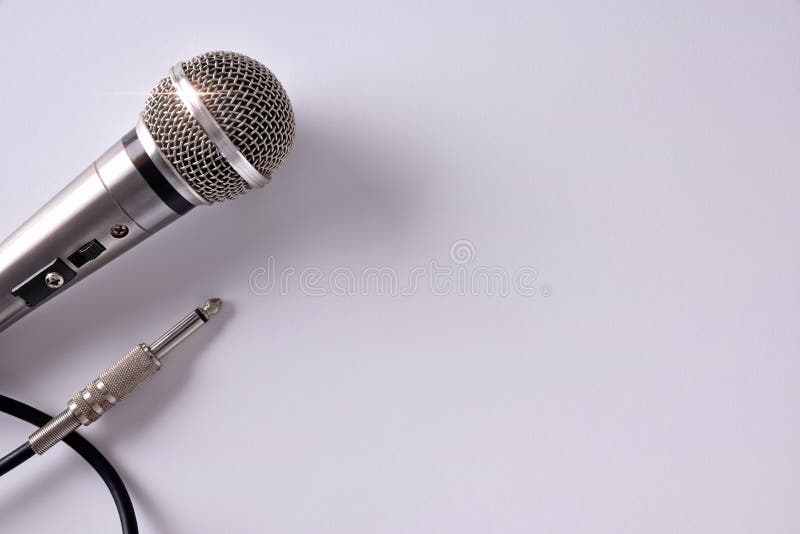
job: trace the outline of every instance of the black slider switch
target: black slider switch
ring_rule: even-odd
[[[79,268],[100,256],[106,249],[100,242],[95,239],[81,247],[67,258],[72,264]]]

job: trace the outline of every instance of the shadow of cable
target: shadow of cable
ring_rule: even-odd
[[[63,488],[70,477],[91,470],[79,456],[70,450],[69,461],[60,462],[45,472],[40,471],[36,477],[27,477],[14,485],[13,491],[0,498],[0,519],[15,516],[35,518],[40,511],[40,502],[43,492],[54,496],[63,495]],[[143,517],[147,517],[149,524],[155,527],[154,533],[175,534],[177,530],[167,514],[151,499],[146,491],[141,491],[136,476],[116,466],[134,502],[140,528]],[[98,486],[103,486],[103,481],[92,472]],[[107,504],[109,511],[114,510],[110,499]],[[61,443],[58,447],[67,447]],[[38,461],[37,457],[30,461]],[[23,465],[17,469],[24,469]]]
[[[59,463],[46,473],[39,473],[39,476],[33,478],[29,477],[15,484],[14,491],[0,500],[0,518],[7,518],[13,515],[34,517],[42,512],[36,499],[41,498],[43,493],[56,493],[65,485],[68,477],[74,476],[84,468],[84,461],[76,455],[73,461]],[[102,485],[102,480],[98,478],[98,483]],[[16,469],[25,469],[24,465]],[[29,461],[37,461],[36,457]]]
[[[89,353],[107,364],[139,340],[130,330],[143,320],[154,321],[166,328],[183,313],[212,296],[225,297],[226,289],[247,284],[249,272],[263,261],[264,253],[311,254],[315,261],[324,262],[337,250],[369,246],[369,239],[399,240],[407,231],[409,210],[422,192],[413,164],[394,143],[393,133],[378,125],[371,129],[348,123],[348,118],[317,115],[312,125],[299,120],[296,149],[271,185],[235,201],[196,210],[137,247],[0,334],[0,390],[10,395],[22,391],[43,372],[58,376]],[[157,408],[178,393],[191,376],[191,362],[182,371],[165,369],[157,383],[146,384],[148,391],[119,409],[126,413],[122,418],[108,417],[95,432],[95,439],[110,453],[119,434],[132,434],[160,416]],[[194,351],[199,359],[210,336],[237,312],[228,301],[220,317],[187,341],[186,351]],[[166,533],[172,528],[154,503],[143,501],[139,491],[131,491],[145,515]],[[119,354],[97,355],[97,338],[119,340]],[[3,514],[14,514],[16,497],[0,504]]]
[[[169,514],[151,498],[149,493],[140,486],[137,479],[129,473],[121,471],[120,475],[123,479],[134,502],[134,506],[137,512],[137,519],[139,523],[140,531],[143,523],[142,518],[147,517],[150,527],[155,529],[149,531],[153,534],[175,534],[179,532]]]

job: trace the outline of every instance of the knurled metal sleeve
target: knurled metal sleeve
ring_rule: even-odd
[[[145,344],[140,344],[135,347],[126,355],[102,373],[91,383],[100,386],[101,391],[105,385],[106,392],[102,395],[113,404],[125,397],[143,382],[160,369],[160,363]],[[78,394],[73,398],[80,397],[82,392]],[[87,388],[91,388],[91,384]]]
[[[35,432],[27,439],[32,449],[38,454],[42,454],[77,428],[80,424],[68,409],[64,411]]]
[[[28,441],[35,452],[40,455],[57,443],[81,424],[87,426],[98,419],[112,407],[160,369],[160,363],[147,346],[140,343],[126,355],[102,373],[82,390],[74,395],[68,403],[68,408],[30,436]]]

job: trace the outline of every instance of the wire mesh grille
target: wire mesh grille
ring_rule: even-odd
[[[289,99],[277,78],[264,66],[247,56],[230,52],[211,52],[194,58],[182,64],[184,71],[203,102],[222,129],[248,161],[264,175],[269,176],[285,159],[292,147],[295,133],[294,116]],[[183,104],[168,78],[163,78],[149,96],[142,114],[143,122],[166,158],[197,193],[210,202],[217,202],[236,198],[247,192],[249,186],[227,162]]]

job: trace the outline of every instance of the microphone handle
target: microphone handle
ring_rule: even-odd
[[[136,128],[114,145],[0,244],[0,331],[4,330],[31,311],[73,285],[179,217],[193,207],[165,178],[163,162],[144,149]]]

